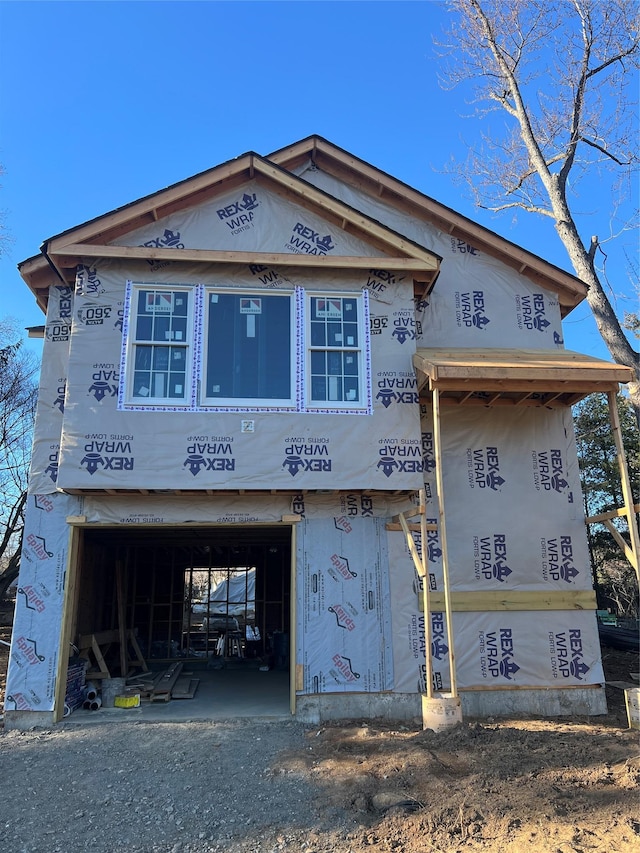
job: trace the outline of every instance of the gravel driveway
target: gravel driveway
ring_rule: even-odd
[[[112,853],[116,851],[173,851],[183,853],[268,853],[288,849],[304,850],[313,842],[313,851],[336,850],[336,833],[346,833],[351,817],[334,809],[319,815],[314,812],[314,790],[302,776],[279,765],[278,754],[305,749],[304,728],[296,723],[239,721],[219,723],[124,723],[84,727],[59,725],[52,731],[0,732],[0,772],[4,790],[0,812],[0,834],[3,849],[15,853],[77,853]]]

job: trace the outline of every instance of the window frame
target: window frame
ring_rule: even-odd
[[[304,407],[307,412],[342,413],[368,413],[372,412],[371,389],[370,341],[367,291],[328,291],[313,288],[304,291],[304,355],[305,359],[304,372]],[[357,357],[358,399],[354,400],[312,400],[312,352],[324,352],[355,353]],[[312,343],[312,299],[354,299],[357,305],[356,320],[358,336],[358,344],[352,347],[346,344],[339,346],[327,344],[321,345]]]
[[[290,289],[269,289],[265,290],[246,288],[230,288],[222,286],[205,285],[203,289],[202,334],[202,350],[199,360],[200,390],[198,402],[200,407],[207,410],[266,411],[272,410],[296,412],[297,384],[296,343],[297,332],[295,291]],[[227,295],[239,298],[267,299],[271,297],[287,298],[289,302],[289,354],[288,352],[290,394],[288,398],[231,397],[207,397],[208,376],[208,357],[210,297],[213,294]]]
[[[123,407],[155,410],[164,409],[187,409],[193,406],[194,382],[194,350],[196,306],[196,293],[193,285],[180,283],[138,282],[128,281],[123,324],[123,369],[121,373],[120,387],[124,389]],[[136,370],[136,351],[144,346],[162,348],[178,347],[184,350],[184,394],[181,398],[166,396],[134,396],[134,386]],[[185,323],[185,340],[180,342],[173,340],[163,341],[137,337],[138,305],[138,294],[149,291],[171,293],[183,293],[187,295],[188,301]]]
[[[262,412],[372,415],[373,411],[370,328],[369,323],[369,294],[365,287],[359,291],[324,290],[320,288],[266,289],[183,282],[153,282],[127,280],[123,313],[118,409],[125,411]],[[251,297],[287,296],[290,301],[290,342],[289,357],[291,394],[289,399],[237,398],[206,398],[206,372],[209,294],[217,293]],[[163,343],[135,338],[138,313],[137,300],[139,291],[161,291],[188,294],[185,343],[185,394],[183,398],[158,397],[133,397],[133,387],[136,347]],[[311,400],[311,353],[319,350],[357,353],[357,370],[359,393],[358,400]],[[356,299],[358,347],[321,347],[311,344],[311,302],[313,298],[338,299]]]

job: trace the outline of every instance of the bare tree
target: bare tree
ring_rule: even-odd
[[[630,342],[607,294],[602,242],[597,235],[582,239],[577,224],[573,194],[581,178],[616,173],[611,185],[621,196],[612,197],[611,218],[613,222],[618,200],[628,194],[628,183],[639,162],[635,101],[640,57],[640,37],[637,0],[448,0],[454,16],[445,50],[453,60],[443,78],[445,85],[473,82],[483,117],[496,109],[507,121],[483,136],[483,150],[471,151],[468,178],[479,206],[495,211],[521,209],[551,218],[577,275],[588,286],[587,299],[599,331],[614,361],[633,368],[636,380],[629,384],[629,394],[640,425],[640,356]],[[633,226],[626,221],[622,230]]]
[[[0,598],[8,585],[17,577],[21,550],[27,482],[37,393],[34,377],[37,369],[37,360],[34,355],[22,349],[22,343],[15,322],[9,319],[0,320]]]

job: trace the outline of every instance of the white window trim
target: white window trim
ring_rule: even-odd
[[[124,411],[253,413],[277,413],[363,415],[373,414],[369,304],[368,290],[348,291],[295,288],[294,292],[288,290],[276,291],[291,296],[291,320],[292,342],[290,353],[291,364],[292,398],[286,401],[253,399],[249,402],[241,403],[238,398],[213,399],[204,397],[205,382],[198,379],[204,375],[208,293],[221,292],[260,296],[269,295],[269,291],[247,287],[240,288],[175,282],[149,282],[127,280],[126,287],[122,331],[118,409]],[[131,338],[131,328],[136,319],[131,315],[134,295],[140,289],[149,290],[185,291],[191,295],[187,323],[188,328],[185,385],[185,398],[182,402],[167,398],[148,398],[144,400],[132,397],[132,389],[136,341]],[[356,298],[358,309],[359,351],[358,368],[360,399],[356,401],[311,401],[310,396],[310,297]]]
[[[297,335],[295,291],[286,289],[268,290],[257,290],[249,288],[228,288],[217,286],[204,286],[203,291],[203,299],[201,347],[198,354],[198,362],[200,366],[201,386],[199,401],[200,407],[209,411],[297,411],[296,400],[297,379],[296,360],[296,339]],[[266,398],[206,397],[207,377],[207,347],[206,334],[209,324],[209,315],[210,295],[215,293],[239,296],[266,298],[273,296],[281,296],[289,298],[290,330],[289,369],[291,394],[288,399]],[[241,403],[246,398],[246,404]]]
[[[197,313],[195,304],[197,299],[196,286],[179,282],[175,283],[141,282],[128,280],[126,287],[122,336],[122,352],[118,407],[125,410],[182,411],[192,409],[194,404],[195,387],[194,376],[194,348],[195,328]],[[135,353],[137,345],[162,346],[163,342],[153,341],[136,341],[135,336],[136,317],[135,312],[136,294],[142,290],[150,290],[188,293],[189,303],[186,322],[187,333],[184,344],[185,354],[185,393],[183,398],[155,397],[138,398],[133,396],[133,385],[135,369]],[[183,343],[167,342],[166,346],[176,345],[181,347]]]
[[[304,291],[304,347],[302,351],[304,359],[303,371],[304,383],[304,411],[311,413],[340,414],[345,413],[368,414],[373,412],[371,381],[369,313],[368,291],[330,291],[313,289]],[[311,396],[311,359],[310,355],[312,351],[321,351],[358,352],[358,382],[360,397],[354,401],[312,401]],[[312,298],[332,298],[355,298],[357,305],[357,319],[359,346],[355,349],[344,347],[312,347],[311,342],[311,319],[310,302]]]

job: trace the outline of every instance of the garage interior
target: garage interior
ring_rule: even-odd
[[[292,534],[290,526],[197,527],[184,524],[176,527],[114,528],[84,528],[79,542],[76,601],[71,636],[81,655],[90,661],[88,680],[126,678],[129,686],[139,678],[160,677],[178,669],[198,682],[189,701],[143,701],[137,711],[167,718],[180,714],[213,716],[224,707],[225,713],[239,715],[262,712],[289,713],[289,669],[291,612]],[[99,642],[99,662],[94,653],[96,637]]]

